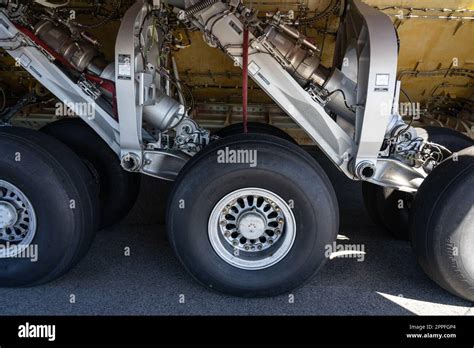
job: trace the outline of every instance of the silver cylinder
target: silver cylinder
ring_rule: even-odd
[[[107,63],[98,50],[94,46],[87,42],[80,41],[76,42],[72,38],[68,28],[62,25],[58,25],[49,20],[43,20],[38,23],[35,28],[35,34],[52,49],[72,64],[75,68],[81,72],[86,71],[86,70],[98,76],[107,65]]]
[[[112,81],[115,81],[115,62],[111,62],[113,63],[109,63],[102,71],[100,75],[101,78]]]
[[[294,39],[302,43],[301,44],[301,45],[305,46],[309,49],[315,52],[320,52],[320,49],[310,42],[303,36],[301,34],[297,29],[292,28],[280,23],[279,25],[278,23],[278,28],[282,30],[285,33]]]
[[[302,46],[296,42],[294,36],[297,34],[290,35],[288,31],[291,29],[284,27],[288,30],[280,31],[274,26],[268,26],[265,34],[267,43],[271,44],[272,49],[276,50],[278,54],[284,58],[284,61],[279,60],[283,66],[295,79],[300,85],[305,86],[312,83],[320,86],[324,84],[330,71],[320,64],[320,58],[315,54],[315,50],[311,50],[307,48],[315,48],[315,46],[309,43],[306,45]]]
[[[155,104],[151,105],[147,105],[143,107],[143,118],[147,123],[161,131],[164,131],[177,125],[179,121],[183,116],[185,112],[184,106],[172,98],[164,94],[159,93],[155,100]]]

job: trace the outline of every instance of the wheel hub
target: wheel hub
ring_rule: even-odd
[[[214,208],[209,219],[208,230],[210,242],[217,254],[226,262],[242,269],[254,270],[266,268],[280,261],[288,253],[292,246],[295,238],[296,228],[295,220],[292,212],[288,205],[281,197],[270,191],[258,188],[243,188],[230,193],[221,199]]]
[[[12,204],[7,201],[0,201],[0,229],[4,229],[8,227],[12,227],[17,222],[18,218],[18,214],[15,208]]]
[[[262,216],[254,210],[243,214],[239,220],[237,227],[237,231],[241,233],[246,239],[253,240],[260,238],[263,234],[265,230],[266,223],[264,217]]]
[[[4,247],[0,249],[0,258],[11,257],[21,252],[31,244],[36,232],[36,216],[32,204],[23,192],[19,188],[12,184],[0,179],[0,244]]]
[[[221,228],[220,229],[223,236],[232,247],[241,251],[250,252],[258,252],[270,248],[280,237],[285,226],[285,218],[279,206],[272,200],[267,197],[255,194],[250,191],[249,194],[241,195],[229,201],[220,213]]]

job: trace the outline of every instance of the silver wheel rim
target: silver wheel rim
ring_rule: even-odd
[[[211,245],[220,258],[229,264],[241,269],[250,270],[258,270],[270,267],[281,261],[292,248],[296,234],[296,225],[294,215],[288,204],[278,195],[270,191],[259,188],[244,188],[229,193],[216,204],[210,215],[208,226],[208,234]]]
[[[36,217],[35,212],[31,203],[24,193],[14,185],[4,180],[0,180],[0,258],[7,258],[14,257],[21,253],[31,244],[36,232]]]

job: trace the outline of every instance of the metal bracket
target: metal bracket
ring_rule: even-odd
[[[141,72],[137,74],[138,88],[138,106],[152,105],[155,103],[156,93],[156,87],[154,83],[154,79],[151,73]]]
[[[387,158],[380,158],[377,162],[377,169],[372,177],[366,180],[378,185],[394,188],[401,191],[410,192],[416,192],[427,175],[424,171],[416,169],[396,160]]]
[[[174,181],[177,176],[183,167],[191,157],[179,151],[172,151],[155,150],[151,151],[144,151],[143,161],[143,165],[141,169],[142,173],[158,178],[170,181]]]

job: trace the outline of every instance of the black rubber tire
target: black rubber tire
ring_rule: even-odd
[[[474,146],[457,153],[457,161],[454,156],[444,161],[424,180],[415,198],[410,216],[410,238],[414,252],[421,267],[429,277],[446,290],[464,299],[474,302],[474,215],[473,211],[474,199]]]
[[[41,131],[57,139],[66,145],[76,153],[86,164],[96,178],[99,190],[101,217],[100,222],[100,228],[108,227],[117,223],[123,219],[130,211],[134,205],[139,194],[141,178],[140,174],[127,172],[121,167],[120,162],[117,156],[105,142],[82,120],[78,118],[70,118],[57,121],[49,124],[42,128]]]
[[[89,249],[99,223],[99,208],[97,187],[91,174],[80,159],[67,147],[52,137],[30,129],[11,127],[0,127],[0,147],[2,151],[0,158],[0,179],[6,180],[19,188],[29,199],[35,210],[37,221],[37,228],[32,244],[37,245],[38,259],[35,263],[26,258],[0,258],[0,286],[33,286],[51,281],[61,276],[79,262]],[[19,153],[21,161],[15,160]]]
[[[339,222],[339,214],[337,200],[331,183],[319,164],[306,152],[296,145],[274,136],[259,134],[244,134],[221,139],[210,145],[188,162],[177,178],[168,204],[167,219],[168,236],[175,253],[187,271],[205,287],[235,296],[246,297],[273,296],[287,292],[303,284],[311,278],[326,261],[325,248],[336,240]],[[208,237],[208,220],[213,207],[225,194],[244,187],[257,187],[272,191],[287,201],[291,199],[294,203],[293,211],[296,222],[296,237],[292,248],[284,258],[273,266],[260,270],[246,270],[235,267],[223,261],[213,249]],[[227,148],[238,150],[258,150],[258,165],[251,169],[248,164],[225,164],[217,162],[217,150]],[[185,202],[185,209],[179,209],[181,202]]]
[[[362,182],[362,191],[365,207],[372,221],[385,230],[396,239],[405,240],[409,240],[409,216],[412,203],[414,198],[413,194],[408,193],[389,188],[385,188],[368,182]],[[427,133],[428,140],[446,147],[452,152],[456,152],[473,145],[474,141],[468,137],[452,129],[446,128],[428,126],[424,128]]]
[[[390,188],[383,187],[367,182],[362,182],[362,192],[364,204],[369,216],[373,222],[387,232],[396,239],[403,240],[408,240],[408,223],[409,213],[414,196],[409,193],[400,191]]]
[[[279,128],[275,126],[269,124],[256,122],[247,122],[247,129],[248,133],[253,134],[264,134],[276,136],[296,144],[296,142],[290,135]],[[237,123],[223,128],[212,134],[223,138],[234,135],[243,134],[244,130],[243,123]]]

